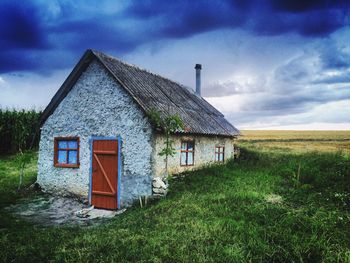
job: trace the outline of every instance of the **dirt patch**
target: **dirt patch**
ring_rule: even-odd
[[[19,200],[17,204],[9,206],[5,210],[28,221],[45,226],[79,225],[83,226],[87,226],[100,223],[119,214],[123,213],[126,209],[115,211],[106,210],[100,209],[96,209],[83,204],[77,200],[72,198],[53,196],[44,194],[42,195],[38,195],[34,197]]]

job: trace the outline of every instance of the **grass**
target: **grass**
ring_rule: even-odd
[[[171,181],[171,187],[168,197],[143,208],[136,205],[121,215],[102,225],[87,228],[75,227],[43,227],[23,221],[1,211],[0,236],[0,260],[7,262],[39,262],[43,261],[66,262],[118,262],[129,261],[152,262],[281,262],[289,261],[302,262],[350,262],[350,162],[349,155],[338,152],[316,152],[282,151],[269,148],[243,147],[241,158],[221,166],[212,166],[193,172],[187,173]],[[14,167],[15,157],[9,157],[1,160],[0,197],[2,207],[14,202],[20,197],[15,191],[18,177]],[[33,169],[27,175],[26,183],[30,184],[36,177]],[[272,201],[274,196],[281,196],[282,200]],[[35,167],[34,159],[28,169]]]
[[[12,155],[10,156],[1,156],[0,159],[0,208],[1,208],[10,203],[11,203],[24,194],[25,193],[19,193],[17,190],[19,182],[19,173],[20,161],[19,156]],[[24,180],[23,184],[27,186],[35,182],[36,178],[37,168],[37,153],[33,151],[25,153],[30,156],[31,161],[26,167]]]

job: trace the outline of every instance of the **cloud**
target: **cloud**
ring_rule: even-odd
[[[349,84],[347,85],[350,89],[350,71],[348,70],[344,73],[334,72],[333,74],[329,74],[321,77],[312,82],[314,84]]]
[[[0,46],[2,49],[11,50],[26,48],[37,49],[43,49],[49,47],[46,36],[41,25],[41,20],[35,6],[28,1],[5,1],[0,2],[0,36],[1,34],[0,42]]]
[[[57,70],[72,68],[87,48],[99,49],[150,69],[190,86],[194,86],[194,73],[190,69],[194,63],[203,63],[203,94],[225,113],[234,124],[261,123],[287,123],[289,115],[292,123],[307,122],[312,119],[307,112],[326,111],[321,105],[334,105],[350,98],[350,49],[348,44],[350,40],[350,8],[347,1],[256,0],[190,1],[181,0],[175,1],[131,1],[119,2],[104,0],[93,2],[80,0],[74,1],[43,0],[23,1],[11,1],[5,0],[0,2],[0,80],[6,80],[6,91],[2,82],[1,104],[16,105],[16,97],[21,96],[17,101],[21,105],[25,105],[26,97],[39,90],[44,98],[36,103],[44,105],[65,77],[54,79]],[[343,115],[339,114],[333,119],[340,122],[346,120]],[[18,76],[19,71],[25,78]],[[48,91],[43,86],[44,81]]]
[[[350,30],[341,30],[320,41],[314,41],[307,45],[295,55],[276,66],[272,72],[265,72],[264,81],[258,80],[245,83],[236,79],[235,75],[231,76],[231,81],[214,83],[206,94],[216,98],[209,98],[210,102],[223,111],[233,123],[247,127],[254,123],[255,127],[267,127],[318,122],[332,122],[343,123],[350,122],[345,106],[343,111],[340,106],[350,100],[350,64],[346,60],[350,54],[347,42],[348,38],[343,36]],[[333,109],[328,112],[330,108],[324,105],[332,105]]]
[[[35,6],[28,1],[2,1],[0,5],[0,73],[5,72],[25,70],[31,69],[35,70],[40,67],[40,63],[34,59],[33,53],[27,52],[30,50],[46,50],[50,48],[50,46],[46,35],[43,30],[40,17]]]
[[[311,0],[307,1],[301,0],[286,0],[282,1],[278,0],[271,0],[271,4],[273,8],[274,9],[278,11],[291,12],[306,12],[312,10],[336,9],[341,8],[349,8],[348,1],[346,0],[331,0],[333,1],[325,0]]]
[[[170,3],[162,1],[146,1],[141,4],[134,2],[128,7],[126,13],[139,19],[144,19],[150,22],[154,18],[159,18],[164,26],[158,28],[159,35],[163,37],[181,38],[211,30],[229,28],[234,29],[239,27],[258,35],[275,35],[296,32],[304,36],[312,36],[310,37],[324,36],[344,26],[349,24],[349,7],[341,2],[334,4],[329,3],[319,4],[315,3],[303,4],[300,0],[293,4],[290,0],[285,4],[280,4],[281,1],[251,1],[247,4],[242,1],[211,1],[207,2],[199,1],[174,1]],[[304,12],[295,12],[299,10]]]
[[[329,40],[325,40],[322,46],[320,52],[320,58],[322,62],[322,65],[325,70],[334,69],[344,69],[350,67],[350,49],[346,50],[346,46],[339,47],[335,42],[336,41]]]
[[[203,92],[204,96],[209,97],[220,97],[237,94],[249,94],[253,96],[257,93],[265,91],[267,87],[266,88],[267,80],[262,76],[257,76],[253,77],[251,76],[237,75],[227,81],[218,81],[208,85],[204,87]]]
[[[350,23],[349,10],[344,1],[337,1],[331,3],[327,1],[316,2],[312,1],[303,2],[257,1],[193,1],[189,2],[184,0],[172,1],[133,1],[122,3],[116,3],[112,1],[101,1],[98,5],[83,1],[68,2],[64,1],[5,1],[0,2],[0,31],[1,35],[0,44],[0,56],[1,64],[0,73],[24,70],[46,71],[56,69],[62,66],[69,67],[74,60],[69,60],[64,64],[55,60],[54,52],[58,50],[65,50],[76,57],[82,54],[85,49],[90,48],[100,49],[120,55],[132,52],[139,47],[148,43],[155,43],[172,39],[181,39],[207,32],[226,29],[234,30],[241,29],[256,35],[278,35],[290,33],[296,33],[308,37],[316,37],[325,36]],[[52,62],[49,66],[33,60],[43,54]],[[329,59],[329,64],[346,63],[339,58],[336,62]],[[9,50],[14,51],[10,55],[5,53]]]
[[[119,25],[113,25],[103,22],[103,17],[95,18],[83,19],[78,21],[72,20],[63,22],[50,27],[51,31],[52,39],[58,40],[57,45],[61,48],[67,48],[78,51],[80,53],[84,50],[93,47],[94,49],[111,50],[115,50],[119,53],[129,52],[135,49],[137,46],[142,44],[142,41],[136,41],[134,36],[118,26]]]

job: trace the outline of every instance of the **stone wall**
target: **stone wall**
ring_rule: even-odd
[[[99,63],[94,60],[78,80],[73,88],[43,125],[41,133],[41,139],[39,147],[38,176],[38,182],[45,190],[62,194],[75,194],[88,198],[91,150],[89,141],[92,136],[122,136],[121,156],[122,161],[120,202],[123,207],[139,196],[152,194],[152,169],[151,165],[152,151],[152,129],[146,116],[125,90],[121,87],[117,83]],[[80,136],[80,168],[58,168],[53,166],[54,150],[54,140],[55,136]]]
[[[188,170],[198,169],[199,168],[206,164],[214,163],[215,159],[215,146],[218,145],[225,146],[225,161],[233,157],[234,147],[234,138],[225,138],[217,136],[182,136],[172,136],[172,140],[174,141],[173,145],[176,150],[176,154],[172,157],[169,157],[168,164],[169,172],[173,174],[179,173]],[[155,149],[153,155],[153,163],[154,161],[153,171],[154,175],[161,177],[165,174],[165,156],[159,156],[159,153],[164,146],[165,137],[159,134],[155,135],[154,145]],[[194,147],[194,166],[180,166],[180,157],[181,141],[183,140],[193,140],[195,144]]]

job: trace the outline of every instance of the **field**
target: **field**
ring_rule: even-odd
[[[286,150],[294,152],[308,152],[312,151],[331,152],[341,151],[350,155],[350,131],[280,131],[276,130],[272,131],[259,131],[247,130],[242,132],[242,135],[240,139],[240,145],[252,148],[251,147],[262,150]]]
[[[4,211],[0,210],[0,262],[128,262],[328,262],[350,262],[350,158],[347,149],[335,147],[324,147],[323,142],[340,140],[345,146],[349,139],[349,132],[332,133],[286,132],[256,132],[246,131],[239,145],[241,149],[241,157],[222,166],[214,165],[172,179],[170,192],[166,198],[141,208],[137,204],[122,214],[104,224],[91,227],[44,227],[27,222]],[[17,159],[13,156],[0,159],[0,209],[17,201],[23,196],[32,196],[30,191],[16,192],[18,178],[15,168]],[[26,184],[28,185],[35,180],[35,152],[26,174]],[[295,146],[313,143],[314,147]]]

